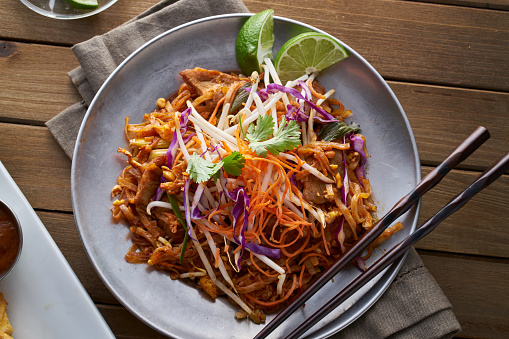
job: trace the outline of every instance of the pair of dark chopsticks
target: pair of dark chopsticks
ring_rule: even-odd
[[[358,255],[390,225],[399,217],[408,210],[428,191],[440,182],[449,171],[468,157],[490,137],[489,132],[483,127],[479,127],[451,153],[448,158],[427,175],[413,190],[404,197],[381,219],[375,224],[369,232],[360,237],[350,250],[325,272],[321,276],[290,304],[280,311],[276,317],[256,335],[254,339],[261,339],[267,336],[321,288]],[[396,245],[368,268],[346,287],[285,338],[298,338],[353,294],[361,287],[393,262],[402,257],[412,245],[429,233],[445,219],[460,208],[477,193],[489,185],[509,169],[509,153],[507,153],[484,172],[466,189],[455,197],[435,215],[429,219],[418,229],[401,242]]]

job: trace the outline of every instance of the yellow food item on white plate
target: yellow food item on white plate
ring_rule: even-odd
[[[3,293],[0,292],[0,339],[12,339],[11,335],[13,334],[13,329],[11,325],[7,316],[6,309],[8,304],[4,298]]]

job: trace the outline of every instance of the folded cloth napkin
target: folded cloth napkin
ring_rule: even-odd
[[[82,119],[95,94],[111,72],[128,56],[144,43],[156,36],[176,26],[199,18],[227,13],[248,12],[241,0],[164,0],[142,14],[111,31],[76,45],[72,48],[81,65],[68,73],[82,97],[82,101],[71,106],[46,123],[51,132],[67,154],[72,157],[76,139]],[[453,313],[449,302],[434,279],[423,264],[415,250],[411,248],[399,273],[389,288],[375,304],[362,316],[344,330],[331,337],[336,338],[451,338],[461,329]]]

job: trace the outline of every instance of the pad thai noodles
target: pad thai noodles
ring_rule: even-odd
[[[114,218],[129,223],[132,245],[125,256],[128,263],[143,263],[168,272],[172,279],[191,279],[213,299],[223,295],[238,307],[236,318],[250,318],[257,323],[263,322],[266,314],[276,312],[307,286],[351,247],[361,234],[370,230],[376,218],[370,183],[364,172],[368,157],[365,140],[358,125],[344,122],[352,113],[337,99],[332,98],[335,89],[324,90],[313,73],[282,85],[270,60],[265,59],[264,73],[247,76],[198,68],[181,70],[182,84],[176,94],[157,100],[155,111],[145,114],[142,123],[132,124],[126,117],[125,132],[130,148],[117,150],[125,155],[128,161],[112,191]],[[397,224],[384,232],[365,252],[365,256],[356,258],[359,269],[365,269],[364,261],[378,244],[403,226]]]

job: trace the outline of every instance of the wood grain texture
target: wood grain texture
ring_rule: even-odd
[[[312,6],[310,0],[283,0],[273,4],[276,14],[307,23],[334,35],[364,56],[382,75],[388,79],[507,91],[509,87],[509,21],[505,11],[480,11],[475,8],[439,5],[427,3],[400,1],[363,0],[354,2],[330,0],[323,1],[321,6]],[[11,40],[20,39],[68,46],[106,32],[133,17],[157,2],[156,0],[146,0],[134,1],[122,0],[99,15],[73,22],[63,20],[55,22],[34,13],[17,1],[7,2],[0,10],[3,23],[0,27],[0,38]],[[259,0],[244,0],[251,13],[266,9],[266,2]],[[331,8],[327,15],[323,16],[323,8]],[[28,20],[30,25],[23,24]]]
[[[78,92],[66,73],[79,65],[72,52],[69,48],[7,41],[0,41],[0,74],[2,74],[2,81],[0,81],[0,112],[2,121],[10,121],[41,125],[48,120],[75,102],[82,100]]]
[[[123,307],[108,305],[98,305],[98,309],[104,318],[117,339],[161,339],[168,338],[148,326],[129,312],[128,310]]]
[[[452,304],[455,313],[462,327],[461,337],[502,338],[509,334],[509,328],[506,324],[505,316],[509,310],[504,298],[509,292],[509,266],[506,260],[495,260],[447,254],[443,255],[437,254],[427,251],[419,251],[422,259],[428,269],[435,278]],[[72,214],[49,212],[38,212],[39,216],[89,294],[98,305],[100,311],[115,334],[119,338],[158,338],[162,337],[128,312],[125,308],[113,305],[119,305],[118,301],[114,298],[103,284],[90,264],[79,239]],[[459,231],[458,238],[471,239],[473,235],[461,235]],[[433,232],[443,232],[442,225]]]
[[[441,256],[420,252],[421,258],[428,269],[437,281],[453,306],[453,310],[461,325],[462,331],[457,335],[468,338],[509,338],[509,326],[507,320],[509,312],[509,304],[506,299],[509,294],[509,266],[507,261],[500,262],[467,257],[446,255]]]
[[[71,161],[55,141],[47,128],[34,126],[0,123],[0,159],[32,206],[39,209],[67,211],[72,211],[72,206],[70,188],[70,173]]]
[[[395,82],[388,82],[400,102],[408,118],[417,142],[421,163],[428,165],[437,165],[444,160],[446,155],[450,152],[479,126],[485,126],[490,133],[491,137],[483,146],[458,167],[478,170],[486,167],[509,150],[509,93],[505,93],[405,83]]]
[[[431,3],[448,5],[463,6],[479,8],[488,9],[505,10],[509,10],[509,2],[506,0],[489,0],[485,1],[475,0],[414,0],[412,1]],[[404,0],[402,1],[408,1]]]
[[[443,222],[432,232],[416,244],[416,248],[456,253],[464,253],[505,258],[509,258],[509,236],[507,232],[508,226],[509,206],[499,198],[506,195],[509,190],[509,175],[505,175],[470,200],[466,205]],[[453,170],[450,174],[445,177],[442,182],[429,192],[422,198],[419,225],[432,216],[451,199],[471,184],[480,173]],[[423,171],[423,176],[432,169],[426,166]]]

